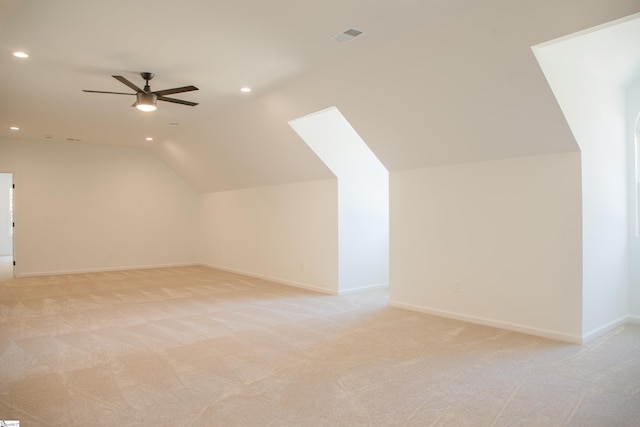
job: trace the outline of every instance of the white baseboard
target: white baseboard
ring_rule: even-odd
[[[636,324],[640,324],[640,316],[639,316],[632,315],[628,316],[628,323]]]
[[[569,343],[576,344],[582,344],[582,337],[559,332],[525,326],[518,324],[456,313],[443,310],[435,309],[390,301],[389,305],[395,307],[423,313],[467,322],[521,333]]]
[[[336,291],[313,285],[287,280],[240,270],[208,264],[200,264],[206,267],[229,272],[246,276],[270,281],[276,283],[300,288],[322,293],[333,295],[345,295],[359,293],[379,289],[388,288],[388,282],[379,284],[369,285],[343,290]]]
[[[345,295],[358,293],[370,291],[378,289],[385,289],[389,287],[389,283],[388,282],[384,283],[362,286],[358,287],[349,289],[341,290],[338,291],[338,295]]]
[[[631,316],[624,316],[620,318],[598,327],[594,329],[587,333],[583,334],[582,338],[582,342],[586,343],[605,334],[610,331],[631,321]]]
[[[280,284],[304,289],[331,295],[341,295],[388,287],[388,283],[379,284],[351,289],[340,292],[318,286],[287,280],[269,276],[225,267],[202,263],[174,263],[172,264],[144,265],[142,266],[126,266],[98,268],[67,270],[59,270],[23,273],[16,274],[15,277],[32,277],[58,275],[83,274],[120,271],[144,269],[165,268],[201,265],[206,267],[269,281]]]
[[[131,266],[107,267],[70,270],[59,270],[39,272],[16,273],[14,277],[32,277],[56,275],[83,274],[106,272],[134,270],[139,270],[161,268],[183,267],[188,266],[195,266],[200,264],[193,262],[189,263],[181,263],[161,264],[153,265]]]
[[[280,284],[304,289],[331,295],[337,295],[337,291],[313,285],[291,281],[260,274],[215,265],[202,263],[201,265],[210,268],[246,276],[269,281]]]

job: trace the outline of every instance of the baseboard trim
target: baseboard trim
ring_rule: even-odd
[[[628,323],[636,324],[640,324],[640,316],[639,316],[632,315],[628,316]]]
[[[389,286],[389,282],[384,283],[369,285],[348,289],[338,291],[338,295],[346,295],[360,293],[380,289],[387,289]]]
[[[107,267],[101,268],[82,269],[72,270],[59,270],[43,272],[38,272],[16,273],[15,278],[28,277],[33,277],[57,275],[84,274],[107,272],[150,269],[195,266],[200,264],[193,262],[188,263],[182,263],[160,264],[154,265],[132,266]]]
[[[630,316],[623,316],[623,317],[607,323],[590,331],[590,332],[583,334],[582,338],[582,342],[586,343],[593,340],[630,321]]]
[[[408,304],[390,301],[389,305],[394,307],[452,319],[480,325],[492,327],[511,331],[574,344],[582,344],[582,337],[538,328],[534,328],[523,325],[500,321],[474,316],[466,315],[458,313]]]
[[[226,267],[210,264],[201,263],[200,265],[210,268],[259,279],[266,280],[279,284],[300,288],[313,291],[320,293],[332,295],[337,295],[337,291],[313,285],[277,278],[261,274],[254,273]]]

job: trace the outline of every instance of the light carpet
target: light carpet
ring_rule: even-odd
[[[583,346],[573,345],[388,307],[386,291],[378,291],[346,296],[325,295],[198,266],[12,279],[0,283],[0,419],[21,420],[21,427],[32,426],[636,426],[640,425],[640,326],[623,326]]]

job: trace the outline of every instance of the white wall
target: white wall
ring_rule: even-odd
[[[587,31],[535,47],[534,51],[539,62],[580,148],[582,164],[583,272],[583,316],[582,333],[584,340],[589,339],[627,320],[629,313],[629,278],[628,157],[627,112],[625,90],[620,81],[627,77],[616,74],[627,67],[614,67],[630,55],[635,53],[637,47],[638,21],[637,17],[601,27],[594,31]]]
[[[579,153],[559,154],[392,172],[390,177],[391,255],[390,299],[392,305],[565,340],[578,342],[581,338],[581,249],[580,159]]]
[[[338,293],[338,233],[337,180],[325,180],[205,194],[201,195],[199,243],[200,262],[206,265],[329,293]]]
[[[389,197],[388,172],[351,125],[336,107],[332,107],[291,121],[288,123],[338,178],[338,246],[339,292],[346,292],[384,286],[388,286],[389,278]]]
[[[384,174],[377,174],[352,176],[351,179],[339,179],[338,186],[338,200],[339,212],[338,216],[339,238],[339,286],[340,292],[360,290],[389,285],[389,185],[388,174],[385,170]]]
[[[0,141],[0,170],[14,171],[15,192],[15,254],[17,275],[88,271],[186,264],[196,262],[196,236],[198,213],[198,194],[147,149],[62,143],[19,141]]]
[[[636,320],[640,320],[640,237],[636,231],[639,230],[637,206],[640,196],[638,188],[634,183],[636,182],[636,173],[640,174],[640,170],[635,169],[640,165],[636,166],[635,138],[640,139],[640,122],[637,121],[640,115],[640,77],[628,88],[626,93],[627,97],[627,124],[628,182],[630,183],[628,192],[629,204],[629,308],[630,315]]]
[[[629,266],[628,237],[627,152],[626,141],[624,137],[625,119],[624,98],[619,94],[615,94],[608,91],[598,91],[596,86],[592,85],[589,90],[597,107],[583,112],[579,120],[589,128],[576,137],[582,150],[583,200],[583,278],[583,335],[587,337],[608,326],[625,320],[628,314],[628,278]],[[582,105],[589,108],[588,102]]]
[[[0,256],[5,255],[13,255],[13,240],[11,234],[12,233],[11,226],[10,203],[10,192],[13,181],[12,175],[9,173],[0,173]]]

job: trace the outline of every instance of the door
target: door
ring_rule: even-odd
[[[6,280],[14,277],[14,219],[13,215],[14,209],[14,186],[12,173],[0,173],[0,280]]]

